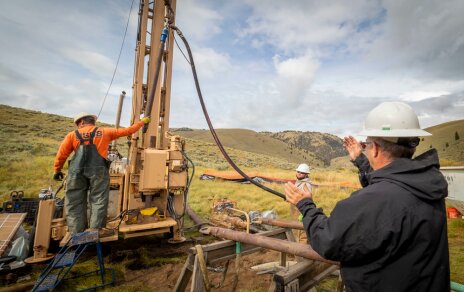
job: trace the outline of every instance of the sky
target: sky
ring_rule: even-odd
[[[413,107],[423,128],[445,122],[464,118],[464,11],[464,1],[448,0],[358,0],[320,1],[316,0],[294,1],[270,0],[263,1],[241,0],[180,0],[177,4],[176,24],[183,32],[191,46],[203,94],[213,125],[217,128],[245,128],[257,131],[275,131],[291,130],[324,132],[341,136],[358,133],[362,128],[364,118],[371,109],[385,101],[405,101]],[[71,117],[80,112],[98,113],[102,109],[99,120],[115,124],[118,98],[123,89],[127,92],[122,118],[122,125],[128,126],[130,116],[138,1],[127,0],[35,1],[2,1],[0,12],[0,104],[8,105]],[[195,89],[190,67],[179,50],[175,48],[173,70],[170,127],[207,128]],[[105,100],[106,95],[116,64],[129,14],[130,19],[126,38],[114,81]]]

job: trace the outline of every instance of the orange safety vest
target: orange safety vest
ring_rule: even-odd
[[[103,158],[107,159],[108,153],[108,145],[114,140],[121,137],[130,135],[138,131],[144,124],[141,120],[139,122],[127,128],[98,128],[95,134],[94,143],[96,145],[98,152]],[[70,154],[75,151],[79,147],[80,143],[79,139],[75,136],[75,131],[72,131],[65,137],[55,157],[54,165],[55,173],[60,171]],[[93,125],[86,125],[78,129],[78,130],[84,139],[88,139],[95,126]]]

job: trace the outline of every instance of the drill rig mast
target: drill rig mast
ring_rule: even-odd
[[[133,85],[131,124],[138,122],[141,115],[150,116],[151,122],[140,131],[131,136],[127,164],[124,159],[113,161],[110,168],[110,186],[107,228],[115,231],[114,235],[101,238],[101,241],[117,240],[120,234],[126,238],[156,234],[171,233],[171,242],[183,242],[181,216],[185,212],[188,176],[187,169],[187,162],[184,156],[184,141],[181,137],[169,135],[169,120],[174,37],[169,25],[174,25],[175,18],[176,0],[153,1],[140,0],[139,15]],[[47,252],[51,239],[61,241],[61,245],[65,244],[70,235],[67,228],[61,200],[54,197],[40,201],[35,227],[34,256],[25,260],[29,263],[45,261],[53,256]],[[118,127],[124,91],[120,98],[116,123]],[[115,142],[110,150],[115,151]]]
[[[155,1],[141,0],[139,16],[132,102],[132,112],[131,123],[139,121],[141,114],[151,117],[151,122],[143,129],[142,133],[136,133],[132,135],[129,151],[128,163],[125,173],[122,198],[122,210],[137,210],[156,207],[160,218],[165,219],[154,223],[147,223],[129,224],[127,215],[124,222],[119,226],[119,232],[127,236],[132,236],[160,233],[171,230],[175,242],[183,239],[180,233],[181,223],[175,211],[183,212],[185,201],[184,195],[186,191],[187,177],[187,168],[186,161],[183,156],[184,142],[179,136],[168,135],[174,36],[168,25],[174,24],[175,16],[176,1]]]

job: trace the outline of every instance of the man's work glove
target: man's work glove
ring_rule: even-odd
[[[57,181],[62,181],[64,177],[64,175],[61,171],[56,173],[55,173],[53,177],[54,180]]]
[[[150,121],[150,117],[144,117],[140,120],[145,124],[148,124]]]

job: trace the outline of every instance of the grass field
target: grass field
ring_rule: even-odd
[[[195,179],[192,185],[191,194],[189,200],[191,207],[204,217],[207,217],[213,201],[222,198],[226,198],[234,200],[238,202],[238,207],[246,211],[257,210],[276,210],[280,218],[290,219],[289,204],[275,196],[263,191],[252,185],[227,182],[223,181],[203,181]],[[464,219],[448,219],[448,232],[450,256],[451,280],[457,282],[464,283]],[[314,190],[314,199],[318,207],[322,208],[326,214],[330,214],[337,202],[349,196],[354,189],[343,189],[331,187],[320,187]],[[311,173],[311,179],[314,183],[333,182],[357,182],[357,174],[350,170],[322,170]],[[284,172],[274,169],[270,169],[268,173],[274,176],[289,178],[293,178],[293,172]],[[275,185],[271,187],[279,192],[283,192],[283,185]],[[202,169],[197,170],[200,174]]]
[[[191,195],[189,199],[189,205],[201,215],[205,216],[209,214],[213,202],[218,199],[225,198],[236,201],[239,208],[247,212],[255,210],[259,211],[268,210],[275,210],[281,218],[290,219],[289,215],[289,203],[274,195],[249,184],[233,183],[219,180],[211,181],[203,181],[195,179],[191,188]],[[319,202],[318,206],[330,212],[338,201],[347,197],[354,189],[346,189],[342,190],[334,187],[320,187],[313,190],[315,199]],[[357,176],[348,171],[343,173],[335,171],[322,171],[311,176],[314,183],[329,182],[333,182],[356,181]],[[294,171],[285,171],[274,169],[259,170],[264,174],[275,177],[294,179]],[[283,184],[267,184],[265,185],[279,192],[284,193]],[[196,170],[198,174],[202,173],[203,167]]]
[[[214,181],[203,181],[198,178],[205,168],[197,167],[195,177],[190,190],[189,205],[202,217],[206,219],[210,216],[212,203],[217,199],[226,198],[237,202],[237,208],[246,211],[259,210],[257,211],[275,210],[280,218],[290,219],[289,204],[281,199],[254,186],[249,184],[236,183],[218,180]],[[166,252],[162,255],[153,256],[154,248],[150,241],[141,245],[137,239],[125,240],[112,244],[111,251],[106,257],[107,266],[115,269],[118,277],[122,277],[139,269],[151,269],[162,266],[175,264],[180,267],[185,260],[186,255]],[[448,220],[450,256],[451,279],[456,282],[464,283],[464,221],[460,219]],[[349,196],[354,189],[341,189],[334,187],[319,187],[314,190],[314,199],[321,208],[329,215],[337,202]],[[312,181],[316,183],[350,181],[348,182],[357,182],[357,174],[351,171],[329,171],[319,170],[311,174]],[[132,283],[111,289],[111,291],[151,291],[142,285]],[[294,172],[275,169],[266,169],[265,173],[275,177],[292,178]],[[77,266],[79,272],[95,269],[94,259],[90,259]],[[77,283],[71,283],[69,287],[73,289],[90,285],[92,279]],[[115,263],[113,259],[122,251],[128,251],[130,256],[125,255],[121,261]],[[283,192],[283,185],[275,184],[266,184],[279,192]],[[334,282],[324,283],[324,287],[333,287]],[[198,236],[198,233],[187,233],[187,236]],[[187,219],[186,227],[194,224]],[[264,289],[252,291],[267,291]],[[37,276],[38,270],[34,275]]]

